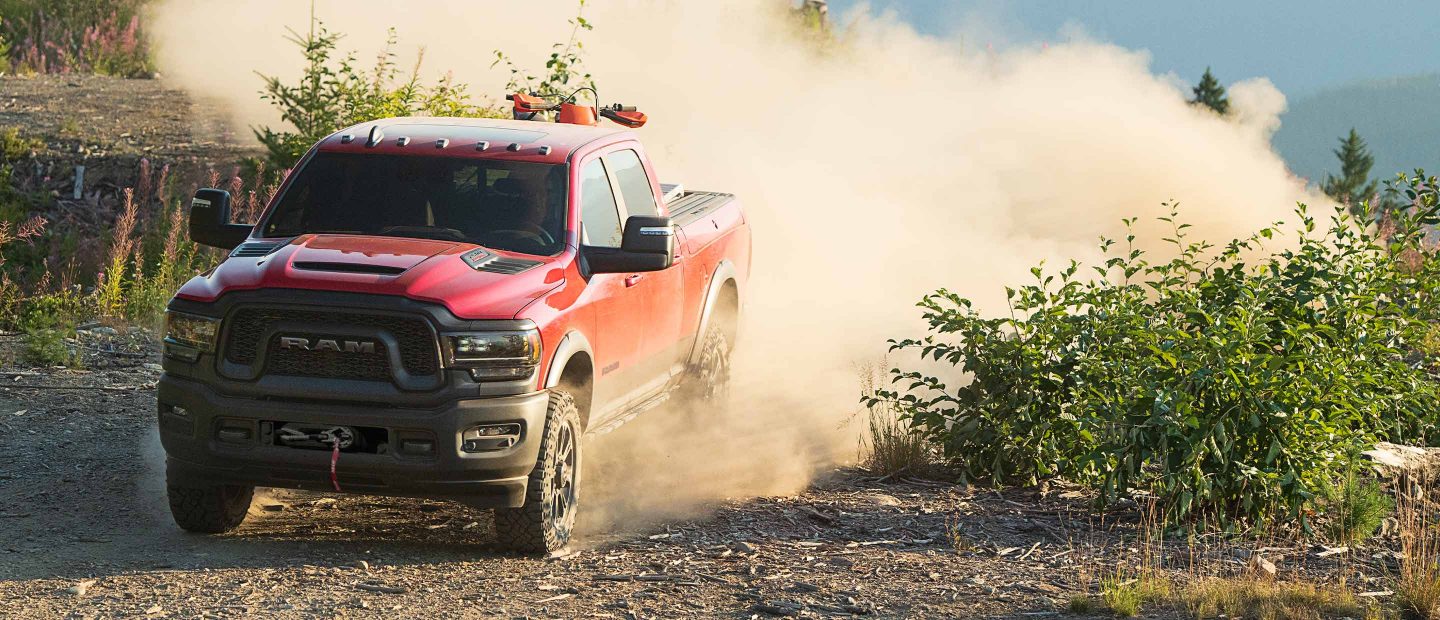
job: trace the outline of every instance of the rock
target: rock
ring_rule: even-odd
[[[901,501],[897,498],[888,494],[878,493],[871,493],[864,496],[865,499],[876,504],[886,506],[898,506],[902,505]]]
[[[1252,558],[1251,566],[1257,573],[1270,578],[1276,577],[1277,572],[1277,568],[1275,564],[1262,556],[1257,555]]]
[[[1440,448],[1426,448],[1381,442],[1376,444],[1373,449],[1361,453],[1376,464],[1377,469],[1407,471],[1424,470],[1432,468],[1440,459]]]
[[[67,594],[75,596],[84,596],[88,591],[90,587],[96,583],[96,580],[85,580],[77,583],[63,591]]]
[[[148,362],[142,365],[145,369],[159,372],[164,370],[162,365],[152,362]]]
[[[734,550],[738,553],[749,554],[754,554],[758,552],[757,548],[747,542],[741,541],[734,546]]]
[[[264,511],[271,512],[278,512],[286,510],[288,506],[282,503],[264,503],[260,505]]]
[[[365,571],[370,571],[370,566],[368,562],[363,560],[360,560],[353,563],[353,566],[358,569]]]

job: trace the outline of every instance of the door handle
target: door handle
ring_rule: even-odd
[[[624,279],[625,287],[632,287],[636,285],[644,277],[639,274],[632,274]]]

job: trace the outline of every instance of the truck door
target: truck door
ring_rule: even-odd
[[[594,332],[590,336],[594,355],[595,385],[594,399],[597,413],[602,413],[618,399],[629,395],[642,381],[637,362],[641,354],[645,320],[644,297],[635,290],[635,282],[629,280],[632,274],[592,274],[585,292],[596,322]],[[580,196],[581,244],[604,247],[620,247],[623,234],[622,217],[612,184],[601,159],[597,157],[584,164],[580,172]]]
[[[646,327],[640,353],[644,385],[657,389],[669,378],[669,372],[680,356],[678,350],[681,339],[680,328],[684,303],[681,260],[677,260],[669,269],[631,276],[640,280],[631,288],[642,296],[646,315]],[[657,216],[662,213],[657,199],[658,183],[652,183],[639,153],[633,148],[623,148],[604,155],[604,160],[621,200],[623,212],[628,216],[643,215]]]

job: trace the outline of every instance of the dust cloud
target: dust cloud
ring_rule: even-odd
[[[1198,236],[1226,240],[1287,216],[1296,201],[1314,201],[1267,143],[1285,107],[1284,96],[1262,78],[1233,86],[1234,117],[1226,119],[1188,105],[1180,78],[1150,72],[1147,54],[1085,39],[995,51],[919,34],[890,16],[860,10],[840,17],[843,43],[824,53],[795,33],[781,0],[708,2],[600,0],[586,10],[596,29],[584,35],[587,63],[601,87],[602,102],[636,104],[652,118],[641,134],[664,181],[740,195],[754,231],[754,268],[737,366],[737,412],[728,422],[693,425],[678,417],[638,421],[590,453],[587,503],[612,508],[610,515],[674,514],[716,498],[792,491],[807,483],[818,465],[855,457],[856,432],[840,428],[856,408],[860,382],[854,366],[882,356],[886,338],[922,333],[914,301],[941,286],[971,297],[985,311],[1003,310],[1003,284],[1021,282],[1038,260],[1094,259],[1097,236],[1118,234],[1121,217],[1161,215],[1163,201],[1178,200]],[[399,32],[403,66],[425,44],[426,78],[450,70],[475,93],[499,98],[508,75],[490,66],[496,47],[538,72],[553,42],[567,39],[575,3],[568,0],[486,3],[455,0],[408,3],[402,12],[379,0],[317,0],[315,11],[367,63],[392,25]],[[279,120],[257,97],[260,73],[297,76],[300,54],[281,38],[283,25],[304,31],[311,8],[295,1],[169,0],[157,9],[161,72],[193,93],[226,101],[245,124]]]

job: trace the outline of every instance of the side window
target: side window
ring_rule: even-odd
[[[581,173],[581,205],[582,243],[595,246],[618,248],[621,244],[623,233],[615,197],[601,161],[597,159],[585,165]]]
[[[636,215],[659,216],[659,210],[652,187],[637,153],[633,150],[623,150],[605,156],[605,160],[620,189],[628,215]]]

